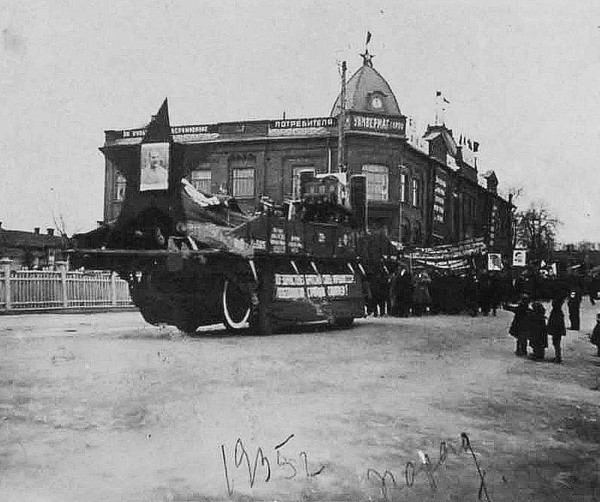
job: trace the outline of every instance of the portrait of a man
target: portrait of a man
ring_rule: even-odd
[[[168,186],[169,147],[169,143],[150,143],[146,144],[142,144],[141,153],[140,186],[140,191],[155,190],[166,190]]]
[[[524,250],[514,250],[513,255],[513,266],[526,266],[526,251]]]
[[[502,269],[502,259],[500,254],[494,253],[489,253],[488,256],[488,270],[491,271],[501,271]]]

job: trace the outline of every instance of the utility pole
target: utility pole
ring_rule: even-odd
[[[345,172],[345,135],[346,101],[346,61],[343,61],[341,67],[341,82],[340,105],[340,112],[338,118],[338,172]]]

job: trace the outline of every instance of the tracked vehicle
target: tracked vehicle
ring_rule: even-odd
[[[121,173],[128,181],[121,212],[116,220],[90,232],[74,236],[71,260],[75,267],[114,270],[129,283],[131,296],[146,321],[153,324],[169,324],[189,333],[204,325],[223,323],[229,329],[268,334],[284,326],[315,321],[327,321],[334,325],[348,328],[355,318],[364,316],[365,272],[369,262],[380,258],[381,246],[374,253],[372,242],[356,228],[356,223],[347,203],[345,173],[320,175],[304,181],[301,199],[278,205],[263,199],[259,211],[252,215],[244,214],[231,197],[198,192],[184,177],[181,146],[171,140],[166,99],[159,112],[151,121],[141,144],[124,147],[121,153],[129,159]]]

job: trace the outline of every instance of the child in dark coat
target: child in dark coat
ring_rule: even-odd
[[[555,357],[552,362],[558,363],[562,363],[561,342],[562,337],[566,335],[565,317],[562,310],[563,298],[555,298],[552,303],[552,309],[548,321],[547,329],[548,334],[552,336],[552,341],[554,348]]]
[[[545,352],[547,345],[547,330],[545,316],[545,310],[541,303],[536,301],[532,306],[531,310],[528,314],[529,341],[534,353],[531,356],[531,360],[540,361],[544,360]]]
[[[526,294],[522,294],[517,305],[504,305],[504,309],[514,313],[514,317],[509,330],[510,335],[516,338],[516,347],[515,354],[518,356],[526,356],[527,352],[528,326],[529,298]]]
[[[597,356],[600,357],[600,314],[599,312],[596,316],[596,324],[591,334],[590,339],[591,343],[597,346]]]

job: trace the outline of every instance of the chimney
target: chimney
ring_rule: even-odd
[[[47,228],[47,235],[50,236],[54,236],[54,228]]]
[[[40,227],[35,227],[34,230],[34,235],[39,235],[40,233]]]

